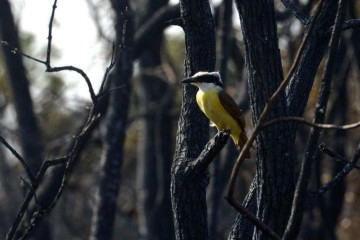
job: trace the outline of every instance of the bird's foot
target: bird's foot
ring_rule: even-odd
[[[218,132],[221,133],[225,135],[230,135],[231,134],[231,130],[229,129],[224,129]]]

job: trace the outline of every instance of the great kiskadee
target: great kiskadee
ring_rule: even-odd
[[[199,89],[196,95],[196,100],[199,107],[211,122],[209,126],[215,126],[218,131],[225,130],[230,130],[230,135],[234,142],[238,151],[240,151],[245,144],[247,140],[245,129],[245,121],[242,113],[235,102],[224,90],[222,81],[219,72],[199,72],[194,75],[183,80],[182,83],[189,83],[196,86]],[[250,159],[250,155],[248,152],[245,157]]]

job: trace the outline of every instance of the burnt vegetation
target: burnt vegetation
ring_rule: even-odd
[[[9,0],[0,0],[0,37],[2,49],[0,59],[0,232],[3,239],[145,239],[149,240],[232,239],[357,239],[358,234],[360,190],[358,161],[360,157],[360,33],[359,2],[352,0],[286,1],[255,0],[251,1],[225,0],[218,2],[182,0],[176,4],[170,4],[168,0],[87,0],[88,7],[100,41],[104,43],[104,58],[109,57],[102,79],[91,79],[83,69],[72,65],[56,66],[53,60],[58,57],[53,41],[56,22],[62,22],[55,14],[63,1],[54,0],[49,12],[47,41],[43,55],[36,56],[31,50],[32,38],[19,30]],[[219,71],[227,91],[246,113],[248,141],[239,153],[235,148],[227,131],[215,132],[209,129],[209,122],[195,102],[196,87],[187,84],[181,87],[180,80],[201,71]],[[80,76],[89,95],[89,99],[74,106],[66,96],[69,86],[59,73],[65,71]],[[94,81],[101,81],[99,89],[94,89]],[[104,24],[103,18],[109,18],[112,24]],[[37,78],[44,82],[40,90]],[[252,159],[244,159],[249,150]]]

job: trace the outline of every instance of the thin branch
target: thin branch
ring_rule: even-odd
[[[11,46],[8,42],[2,41],[2,45],[11,47],[11,52],[15,54],[19,54],[24,57],[28,58],[32,60],[45,65],[46,67],[46,72],[58,72],[66,70],[73,71],[77,72],[78,73],[83,77],[87,84],[92,102],[93,102],[95,106],[97,101],[96,95],[93,89],[92,84],[89,78],[85,72],[79,68],[72,66],[51,67],[51,61],[52,39],[52,30],[55,13],[57,0],[54,0],[54,3],[52,8],[52,12],[49,23],[48,42],[47,47],[47,51],[46,60],[44,61],[37,58],[31,56],[20,51],[16,48],[12,47]]]
[[[352,19],[345,21],[344,22],[342,27],[342,31],[343,30],[355,29],[360,28],[360,20],[359,18],[357,19]]]
[[[55,13],[55,11],[57,7],[57,0],[54,0],[53,6],[52,7],[52,11],[49,23],[48,39],[48,43],[47,50],[46,60],[45,64],[48,69],[51,68],[50,62],[51,57],[52,43],[52,30]]]
[[[356,18],[357,19],[352,19],[344,21],[342,25],[342,31],[350,30],[352,29],[356,29],[360,28],[360,19]],[[334,26],[333,26],[328,29],[327,34],[329,34],[329,35],[333,32],[334,28]],[[326,34],[325,36],[327,36]]]
[[[0,135],[0,141],[19,161],[23,167],[27,175],[31,182],[31,183],[34,182],[35,178],[30,168],[27,164],[25,160],[22,157],[7,141]]]
[[[327,146],[323,143],[322,142],[319,146],[320,151],[335,159],[335,161],[340,162],[347,164],[350,162],[347,160],[342,156],[341,156],[335,152],[326,147]],[[354,165],[353,167],[359,170],[360,170],[360,166]]]
[[[46,64],[46,62],[37,58],[31,56],[24,53],[20,51],[19,50],[19,49],[14,47],[9,43],[5,41],[1,41],[1,44],[5,47],[9,47],[11,52],[11,53],[16,54],[20,54],[22,56],[37,62],[43,64],[47,65]]]
[[[337,175],[325,185],[319,188],[318,192],[314,193],[316,195],[322,194],[333,188],[335,186],[349,174],[351,170],[355,167],[360,157],[360,144],[359,144],[352,158]]]
[[[317,123],[308,121],[305,119],[301,117],[291,116],[287,116],[289,117],[283,117],[271,120],[265,123],[261,126],[261,128],[265,128],[276,123],[287,121],[293,121],[301,123],[311,127],[320,129],[339,130],[347,130],[354,129],[360,127],[360,121],[350,124],[345,125],[325,124]]]
[[[8,232],[6,236],[6,240],[12,240],[14,236],[19,225],[28,207],[30,202],[34,196],[34,194],[39,186],[39,184],[42,180],[46,172],[49,167],[64,163],[68,159],[66,158],[59,158],[61,159],[50,160],[44,161],[36,177],[34,182],[32,184],[32,191],[29,191],[26,196],[19,210],[16,218],[14,222]]]
[[[292,13],[300,22],[306,26],[311,22],[311,18],[302,12],[292,1],[286,0],[281,0],[285,7],[289,9]]]
[[[97,99],[93,88],[90,80],[86,73],[81,69],[73,66],[64,66],[60,67],[51,67],[46,70],[48,72],[58,72],[66,70],[71,71],[73,71],[78,73],[83,77],[86,82],[88,86],[89,91],[92,101],[92,102],[96,104]]]

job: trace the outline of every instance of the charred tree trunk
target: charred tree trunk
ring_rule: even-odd
[[[268,225],[276,232],[281,235],[285,228],[290,212],[292,196],[294,188],[293,173],[293,141],[289,141],[292,136],[288,124],[284,123],[280,123],[261,131],[256,140],[257,150],[257,169],[256,186],[257,216]],[[244,37],[246,52],[246,61],[248,69],[250,102],[254,126],[267,101],[277,88],[282,80],[283,76],[277,38],[274,7],[272,1],[260,1],[247,2],[241,1],[236,1],[236,5],[239,11]],[[267,120],[285,116],[287,115],[285,102],[286,102],[285,94],[283,91],[279,96],[267,117]],[[262,233],[257,231],[256,235],[263,239]],[[239,235],[237,239],[242,239]]]
[[[140,120],[141,128],[139,132],[139,140],[137,166],[137,204],[139,224],[139,232],[142,239],[152,240],[161,239],[173,239],[173,227],[171,211],[170,188],[170,177],[172,136],[171,132],[171,118],[169,114],[169,109],[171,109],[172,89],[166,78],[161,66],[161,58],[160,54],[162,39],[162,28],[155,32],[157,33],[147,36],[146,46],[140,56],[140,78],[138,90],[139,108],[140,114],[144,114],[144,118]],[[157,10],[167,4],[168,0],[149,0],[147,4],[145,16],[141,20],[142,24],[148,21],[150,17],[154,16]]]
[[[208,176],[206,168],[202,168],[192,167],[208,139],[208,121],[198,107],[195,101],[196,88],[192,86],[183,86],[182,106],[178,126],[175,155],[172,167],[171,187],[172,205],[176,239],[200,239],[204,240],[208,239],[207,222],[206,192],[206,187],[208,183]],[[192,75],[199,71],[213,71],[215,63],[215,39],[214,22],[208,1],[204,0],[195,1],[183,0],[180,3],[181,15],[183,22],[183,28],[185,32],[186,56],[185,63],[185,77]]]
[[[261,131],[256,140],[257,148],[257,172],[255,182],[245,202],[245,206],[256,211],[257,216],[281,236],[284,232],[289,219],[294,191],[294,144],[297,125],[288,123],[278,123]],[[246,59],[249,77],[249,91],[253,121],[255,125],[268,99],[279,85],[283,78],[281,63],[277,40],[273,1],[261,0],[259,1],[235,1],[238,9],[245,43]],[[286,91],[281,92],[268,115],[266,120],[287,116],[302,116],[315,77],[316,71],[323,56],[330,36],[327,32],[334,21],[336,10],[336,1],[326,1],[321,11],[313,31],[305,45],[303,53],[288,86]],[[250,224],[245,224],[246,220],[242,216],[238,216],[228,239],[249,239],[253,237],[261,239],[265,238],[261,232],[255,231],[253,236],[251,229],[254,228]],[[253,201],[257,202],[255,208]]]

